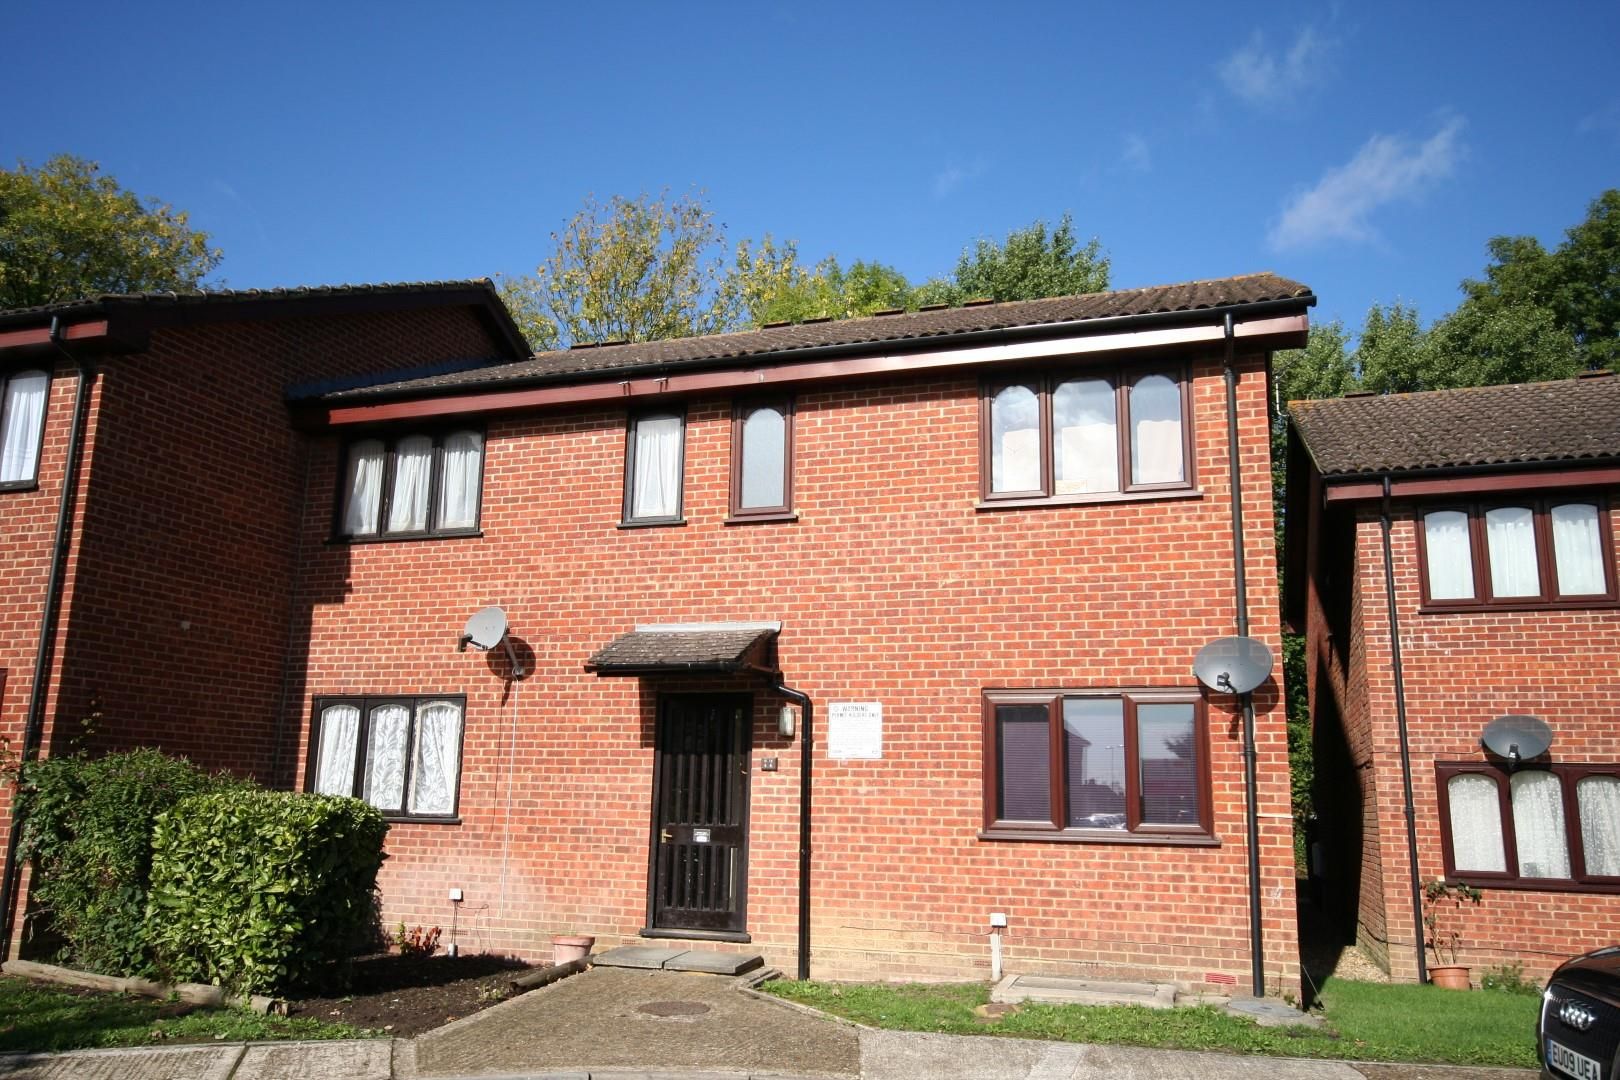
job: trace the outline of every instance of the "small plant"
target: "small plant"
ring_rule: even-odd
[[[1441,926],[1443,913],[1460,909],[1465,902],[1478,905],[1484,896],[1478,888],[1462,884],[1452,885],[1437,879],[1431,879],[1423,884],[1423,909],[1422,920],[1427,932],[1427,945],[1434,955],[1436,964],[1456,965],[1462,940],[1460,933],[1453,925]]]
[[[394,939],[401,955],[410,956],[431,956],[438,951],[441,931],[439,927],[426,928],[419,926],[408,929],[402,920],[397,929]]]
[[[478,988],[477,998],[480,1003],[492,1003],[502,1000],[508,995],[505,988],[495,983]]]
[[[1501,966],[1486,969],[1480,980],[1481,988],[1519,996],[1536,996],[1540,994],[1540,986],[1535,982],[1525,977],[1522,963],[1516,961],[1506,963]]]

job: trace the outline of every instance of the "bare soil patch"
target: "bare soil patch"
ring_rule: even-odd
[[[505,999],[510,981],[533,967],[515,958],[491,955],[435,956],[382,954],[356,959],[347,992],[328,996],[314,996],[288,1000],[288,1015],[344,1023],[396,1037],[412,1037],[469,1015]]]

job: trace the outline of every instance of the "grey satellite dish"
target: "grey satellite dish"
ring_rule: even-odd
[[[1549,748],[1553,736],[1550,727],[1539,718],[1531,715],[1504,715],[1487,724],[1481,736],[1481,744],[1491,753],[1515,763],[1537,757]]]
[[[1206,644],[1196,655],[1193,667],[1194,673],[1202,684],[1220,693],[1237,694],[1247,693],[1259,687],[1271,673],[1274,661],[1272,651],[1262,642],[1251,637],[1233,636],[1220,638]]]
[[[508,622],[504,610],[498,606],[489,606],[482,609],[469,618],[458,646],[458,651],[464,651],[469,644],[481,651],[486,651],[503,644],[511,664],[513,677],[519,679],[524,677],[525,671],[518,659],[508,636]]]

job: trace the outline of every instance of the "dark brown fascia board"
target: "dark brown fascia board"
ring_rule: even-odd
[[[313,403],[300,407],[299,418],[304,425],[319,428],[460,415],[501,413],[587,403],[609,403],[687,394],[811,384],[855,378],[1004,365],[1055,357],[1138,350],[1179,348],[1217,343],[1225,339],[1223,322],[1160,326],[1061,337],[939,348],[939,343],[914,339],[864,344],[864,354],[820,360],[783,361],[717,370],[683,371],[677,367],[660,374],[634,375],[626,370],[593,372],[590,380],[506,389],[479,389],[399,400]],[[1233,338],[1267,350],[1304,347],[1308,328],[1308,317],[1302,311],[1236,322]]]
[[[145,347],[147,336],[143,331],[109,317],[91,317],[74,323],[63,319],[62,337],[65,342],[90,348],[121,352],[136,351]],[[51,343],[49,316],[45,315],[43,325],[0,330],[0,352],[15,350],[33,351],[48,348]]]
[[[1400,498],[1484,494],[1535,489],[1561,489],[1620,485],[1620,465],[1610,460],[1599,462],[1559,461],[1501,464],[1461,470],[1391,473],[1391,498]],[[1382,473],[1323,478],[1323,500],[1328,504],[1375,500],[1383,496],[1383,477]]]

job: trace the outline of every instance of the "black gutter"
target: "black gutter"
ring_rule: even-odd
[[[800,705],[802,713],[799,734],[801,754],[800,807],[798,864],[799,891],[798,912],[797,979],[804,982],[810,978],[811,925],[810,921],[811,881],[811,829],[813,738],[813,702],[807,694],[786,686],[779,675],[774,688],[778,694]]]
[[[60,316],[52,316],[49,340],[59,353],[77,366],[79,374],[72,416],[50,568],[41,622],[20,759],[25,764],[36,756],[43,727],[45,701],[50,680],[49,667],[52,660],[66,560],[71,534],[72,511],[78,476],[81,439],[90,388],[96,376],[90,359],[73,354],[63,342]],[[0,886],[0,959],[9,958],[14,926],[13,910],[19,873],[18,852],[24,809],[14,801]]]
[[[1103,331],[1120,326],[1200,325],[1207,322],[1212,314],[1256,316],[1282,312],[1301,312],[1317,303],[1313,293],[1302,296],[1207,308],[1113,316],[948,333],[874,339],[817,346],[791,347],[752,353],[547,373],[481,382],[412,388],[392,393],[361,394],[356,390],[343,391],[318,399],[330,405],[378,403],[579,383],[610,382],[679,372],[683,373],[780,365],[806,359],[827,359],[898,347],[917,352],[969,345],[1008,343],[1069,335],[1077,331]],[[572,349],[547,355],[567,356]],[[596,349],[576,350],[587,355]]]
[[[1239,694],[1243,715],[1243,753],[1246,801],[1245,814],[1247,850],[1252,992],[1257,998],[1265,993],[1257,796],[1257,754],[1255,744],[1255,712],[1251,691]],[[1229,471],[1234,552],[1234,577],[1237,633],[1243,638],[1249,635],[1249,626],[1237,411],[1237,375],[1234,364],[1234,327],[1232,314],[1228,313],[1224,319],[1225,343],[1224,372],[1227,412]]]
[[[1405,821],[1418,980],[1421,984],[1428,981],[1425,951],[1422,899],[1415,828],[1415,815],[1402,658],[1394,576],[1391,536],[1391,479],[1384,475],[1381,514],[1382,543],[1387,603],[1390,627],[1391,651],[1403,789],[1403,810]]]

